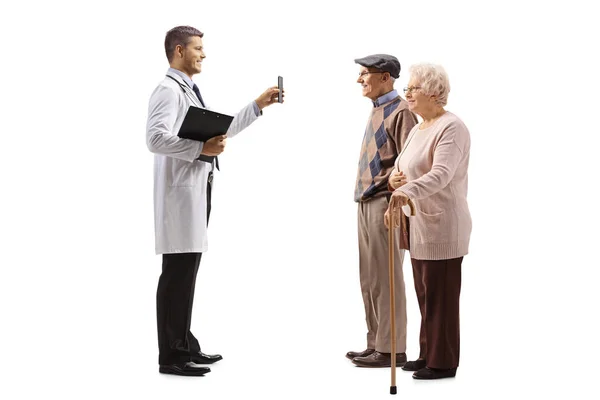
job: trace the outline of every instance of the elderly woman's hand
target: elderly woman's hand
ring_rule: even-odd
[[[394,170],[391,174],[388,180],[389,186],[395,190],[407,183],[407,178],[402,171],[396,171]]]
[[[397,213],[391,212],[389,206],[384,215],[384,223],[386,228],[389,229],[389,221],[390,215],[392,215],[393,219],[392,223],[394,227],[395,228],[399,226],[400,224],[400,215]]]
[[[384,215],[384,221],[385,225],[389,230],[389,221],[390,215],[392,218],[392,225],[394,229],[400,226],[400,215],[403,206],[408,204],[409,200],[407,195],[400,191],[397,190],[392,193],[389,204],[388,208]]]
[[[408,204],[409,200],[409,197],[404,193],[398,190],[395,190],[392,194],[389,204],[389,208],[400,210],[400,208]]]

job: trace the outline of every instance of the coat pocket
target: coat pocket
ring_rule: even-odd
[[[191,187],[195,186],[198,182],[199,170],[198,172],[199,167],[197,162],[192,162],[192,163],[179,160],[175,160],[178,162],[172,162],[169,175],[169,186],[176,187]]]

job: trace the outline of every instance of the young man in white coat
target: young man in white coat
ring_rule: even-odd
[[[203,367],[197,364],[209,364],[222,359],[221,355],[209,355],[202,353],[198,341],[190,331],[191,319],[196,276],[202,253],[207,250],[207,227],[211,204],[211,189],[214,167],[218,167],[218,155],[224,150],[227,138],[232,137],[253,123],[262,113],[262,109],[278,101],[278,87],[270,88],[241,110],[234,118],[227,132],[205,142],[179,138],[177,134],[190,106],[206,108],[198,87],[192,80],[192,76],[201,72],[201,66],[205,56],[202,39],[204,34],[193,27],[181,26],[172,29],[165,36],[165,50],[170,66],[163,80],[152,93],[149,103],[146,137],[148,149],[155,154],[154,179],[155,252],[162,255],[162,271],[157,288],[157,318],[159,353],[159,372],[187,376],[201,376],[210,371],[209,367]]]

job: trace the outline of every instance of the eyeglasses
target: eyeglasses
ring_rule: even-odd
[[[368,71],[364,71],[361,73],[359,73],[359,78],[363,78],[362,77],[369,74],[384,73],[383,71],[372,72]]]
[[[403,90],[403,91],[405,94],[411,92],[412,92],[418,89],[422,89],[420,88],[422,87],[416,86],[412,87],[405,87]]]

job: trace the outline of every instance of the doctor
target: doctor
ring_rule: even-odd
[[[178,138],[177,133],[190,106],[207,108],[197,86],[192,80],[193,75],[201,72],[202,63],[205,56],[202,39],[204,34],[193,27],[180,26],[172,29],[165,36],[165,50],[170,66],[165,77],[150,96],[145,142],[154,155],[154,200],[155,246],[156,254],[162,254],[162,271],[157,288],[157,318],[159,353],[159,372],[178,375],[199,376],[211,371],[206,367],[202,367],[197,364],[210,364],[222,359],[221,355],[208,355],[201,352],[199,343],[190,330],[196,276],[202,255],[207,249],[207,227],[211,205],[211,190],[214,166],[218,168],[218,155],[224,151],[226,139],[234,136],[255,121],[262,113],[262,109],[276,102],[278,98],[278,87],[268,89],[236,115],[226,133],[204,142]]]

